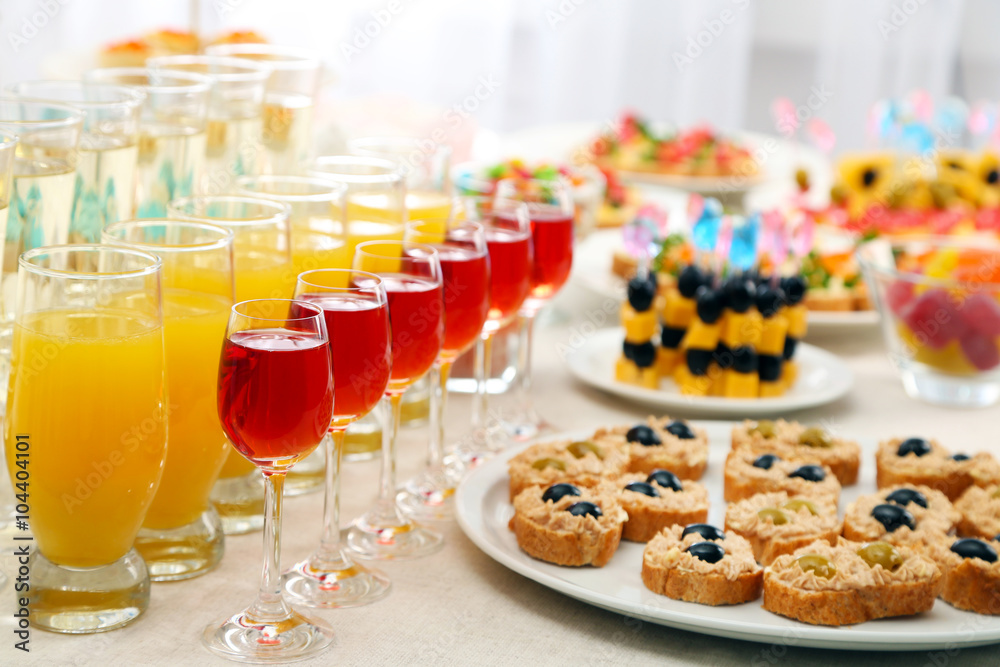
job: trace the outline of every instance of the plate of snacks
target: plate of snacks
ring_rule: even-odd
[[[1000,643],[1000,558],[1000,465],[990,454],[953,452],[941,443],[910,434],[874,443],[792,421],[692,422],[664,417],[650,419],[558,435],[518,447],[474,470],[457,489],[456,514],[463,531],[483,551],[504,566],[551,589],[602,608],[666,626],[748,641],[851,650],[931,650]]]

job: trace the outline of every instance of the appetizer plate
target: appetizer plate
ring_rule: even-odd
[[[614,377],[615,363],[621,353],[624,330],[620,328],[600,329],[585,339],[583,343],[566,354],[565,360],[570,370],[577,379],[593,387],[640,403],[679,411],[683,414],[695,414],[734,417],[752,417],[773,416],[829,403],[845,395],[853,385],[853,376],[849,368],[835,355],[804,342],[798,345],[795,358],[799,365],[799,376],[794,386],[783,396],[771,398],[737,399],[718,397],[701,397],[682,395],[671,380],[662,380],[660,389],[651,389],[617,381]]]
[[[612,272],[612,264],[614,253],[623,247],[622,231],[618,229],[608,229],[594,232],[576,246],[571,277],[572,281],[589,292],[602,298],[624,302],[626,295],[626,281]],[[809,327],[821,332],[871,328],[879,323],[879,316],[877,310],[839,312],[835,311],[810,311],[808,315]]]
[[[507,523],[514,513],[508,498],[507,461],[527,445],[507,452],[476,469],[461,483],[456,496],[457,519],[464,532],[480,549],[502,565],[549,588],[595,606],[657,624],[710,635],[764,643],[834,649],[904,651],[946,649],[1000,643],[1000,617],[983,616],[960,611],[938,599],[931,611],[915,616],[873,621],[853,626],[831,627],[808,625],[764,611],[759,600],[741,605],[713,607],[674,600],[651,592],[643,585],[640,574],[644,544],[623,541],[609,564],[602,568],[562,567],[536,560],[521,552]],[[711,502],[709,522],[722,527],[724,515],[722,479],[723,464],[730,447],[731,422],[695,422],[708,431],[710,443],[709,466],[701,482],[708,488]],[[840,511],[860,494],[875,492],[873,461],[876,442],[862,441],[862,466],[858,484],[843,490]],[[544,438],[581,439],[591,435],[591,430]]]

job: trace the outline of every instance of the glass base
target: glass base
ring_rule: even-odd
[[[533,407],[529,406],[518,410],[509,416],[504,416],[503,429],[510,438],[518,442],[523,442],[545,434],[554,433],[556,429],[541,417]]]
[[[392,501],[380,501],[376,507],[358,519],[348,532],[347,543],[349,548],[360,557],[368,559],[387,559],[400,560],[421,558],[437,552],[443,547],[443,538],[440,534],[411,522],[402,515]]]
[[[305,616],[292,610],[290,617],[276,623],[261,623],[251,620],[244,611],[218,624],[207,626],[202,635],[203,645],[211,652],[221,657],[239,662],[258,663],[272,663],[289,662],[314,657],[329,648],[334,640],[333,630],[322,620]]]
[[[950,376],[931,371],[901,369],[901,375],[905,391],[910,397],[937,405],[965,408],[980,408],[992,406],[1000,400],[1000,385],[994,377],[989,380],[978,380],[974,377]]]
[[[408,516],[418,521],[447,521],[454,519],[454,495],[462,474],[457,468],[453,471],[444,466],[438,466],[426,470],[416,477],[408,481],[396,497],[397,506]]]
[[[291,602],[317,608],[346,608],[367,605],[383,598],[390,592],[391,582],[387,576],[376,570],[366,568],[351,561],[342,549],[331,558],[324,558],[317,554],[297,564],[283,576],[284,596]]]
[[[303,495],[318,492],[325,489],[325,457],[324,448],[322,444],[309,455],[293,467],[286,476],[284,488],[284,497]]]
[[[35,628],[59,633],[82,634],[110,631],[131,623],[147,609],[149,603],[150,581],[146,566],[138,552],[133,549],[116,562],[102,567],[82,569],[61,566],[53,563],[36,551],[32,554],[29,566],[31,574],[31,594],[29,606],[29,623]]]
[[[220,478],[213,487],[211,498],[214,506],[220,517],[223,531],[227,535],[239,535],[261,530],[263,526],[264,496],[264,487],[262,475],[255,471],[247,476],[230,478]]]
[[[141,529],[134,544],[146,563],[151,581],[158,582],[184,580],[202,575],[213,569],[220,561],[224,552],[224,535],[220,518],[215,509],[210,507],[194,522],[176,529],[164,530]]]

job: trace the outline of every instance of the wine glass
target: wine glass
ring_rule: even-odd
[[[323,526],[320,547],[309,557],[284,574],[285,592],[291,599],[310,606],[328,608],[360,606],[381,599],[390,591],[390,581],[385,575],[355,563],[340,544],[339,505],[341,463],[348,426],[376,408],[388,385],[392,363],[391,338],[387,297],[382,280],[374,274],[342,269],[322,269],[303,273],[299,276],[294,298],[319,306],[323,311],[330,339],[335,386],[334,413],[326,443],[326,481]]]
[[[473,220],[410,220],[406,225],[406,240],[431,244],[438,252],[442,270],[444,305],[444,336],[441,350],[430,372],[431,405],[428,469],[408,482],[397,496],[397,502],[404,511],[418,520],[445,520],[453,517],[453,504],[449,502],[460,479],[462,470],[444,466],[444,421],[447,393],[447,382],[453,363],[477,340],[487,318],[490,302],[489,292],[490,268],[483,225]]]
[[[133,545],[155,493],[167,452],[166,398],[161,290],[162,262],[157,256],[130,248],[90,245],[44,247],[24,252],[19,259],[18,297],[5,439],[7,464],[18,493],[30,494],[30,541],[20,542],[30,550],[29,561],[21,563],[21,574],[30,573],[30,602],[28,621],[33,628],[73,634],[109,631],[134,621],[149,605],[150,581],[145,564]]]
[[[171,218],[193,220],[221,226],[233,231],[233,269],[235,281],[235,298],[237,302],[253,299],[290,297],[294,293],[295,276],[292,266],[288,220],[291,208],[286,204],[264,198],[235,195],[207,195],[175,199],[167,207]],[[223,531],[227,535],[243,534],[261,529],[263,522],[264,486],[255,466],[230,448],[210,497],[221,518]]]
[[[103,231],[102,240],[105,244],[127,246],[158,255],[163,263],[163,334],[169,411],[166,417],[168,429],[168,453],[160,481],[134,546],[145,559],[152,582],[179,580],[202,575],[217,565],[225,550],[221,519],[208,498],[230,448],[214,410],[217,379],[215,365],[233,301],[233,232],[220,226],[193,221],[148,219],[115,222]]]
[[[286,472],[315,449],[327,432],[333,415],[334,389],[329,341],[322,310],[312,303],[282,299],[244,301],[232,307],[219,366],[217,413],[233,447],[261,470],[265,482],[264,565],[257,598],[247,609],[205,628],[201,639],[208,649],[222,657],[245,662],[291,661],[315,656],[333,643],[333,631],[324,621],[303,615],[289,607],[283,598],[280,564],[280,542],[282,491]]]
[[[568,278],[572,266],[573,246],[574,207],[571,188],[565,180],[521,179],[505,179],[498,182],[495,196],[497,201],[512,200],[524,202],[527,206],[530,221],[532,253],[531,289],[518,312],[519,339],[516,386],[512,413],[505,417],[508,432],[518,440],[530,439],[550,426],[536,413],[531,398],[531,361],[533,324],[538,312],[556,295]]]
[[[392,337],[392,371],[383,403],[387,417],[383,429],[382,465],[378,500],[374,508],[355,521],[348,534],[349,547],[366,558],[396,559],[421,557],[439,550],[444,543],[441,535],[413,523],[402,513],[395,502],[396,486],[395,474],[397,437],[404,391],[431,369],[441,349],[444,336],[442,278],[441,265],[437,251],[429,245],[395,241],[368,241],[358,245],[353,260],[354,269],[377,274],[382,278],[387,293]]]
[[[476,397],[473,404],[473,430],[471,438],[455,447],[465,467],[474,467],[505,445],[506,435],[498,425],[499,420],[491,417],[487,387],[492,360],[492,344],[495,334],[509,325],[515,318],[531,288],[532,251],[529,212],[525,203],[509,199],[495,200],[491,197],[469,197],[460,198],[460,208],[467,218],[478,220],[484,228],[490,263],[489,310],[476,344],[474,363],[476,386]]]

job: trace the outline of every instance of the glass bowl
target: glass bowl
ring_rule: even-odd
[[[881,318],[883,333],[890,352],[890,359],[899,372],[907,395],[935,404],[957,407],[986,407],[1000,400],[1000,242],[980,237],[945,237],[921,236],[891,239],[877,239],[862,245],[857,252],[859,263]]]

